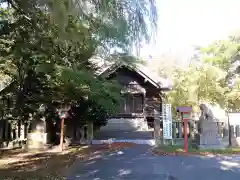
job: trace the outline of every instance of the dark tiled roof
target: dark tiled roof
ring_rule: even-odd
[[[168,80],[159,76],[155,73],[150,71],[148,67],[147,67],[142,64],[138,64],[131,67],[132,69],[133,69],[142,76],[155,86],[158,88],[161,88],[163,90],[171,90],[172,88],[172,83]],[[101,70],[99,74],[103,74],[107,72],[108,73],[110,74],[118,69],[118,68],[124,66],[129,67],[131,66],[129,66],[125,64],[118,65],[114,64],[109,64],[111,65],[105,65],[104,68],[100,68]]]

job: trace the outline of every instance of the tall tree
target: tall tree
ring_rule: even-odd
[[[95,37],[104,48],[100,50],[108,51],[115,47],[128,52],[132,49],[133,44],[139,45],[142,40],[150,40],[156,28],[157,16],[156,4],[155,0],[124,0],[120,1],[116,0],[92,0],[88,1],[84,0],[60,0],[62,1],[54,0],[28,0],[24,1],[18,0],[4,0],[7,2],[15,9],[22,14],[28,19],[32,19],[36,18],[36,14],[41,7],[41,10],[51,14],[51,19],[53,24],[58,26],[58,32],[61,38],[71,38],[77,41],[79,34],[72,32],[70,37],[69,32],[65,30],[68,25],[69,15],[71,15],[80,21],[81,21],[82,25],[88,27],[88,31]],[[89,33],[82,31],[80,35],[84,35],[84,33]]]
[[[226,107],[230,110],[238,110],[240,107],[239,97],[240,97],[239,81],[240,65],[239,67],[240,43],[240,38],[237,36],[230,36],[228,39],[215,42],[210,46],[203,49],[202,50],[204,54],[205,52],[206,57],[205,62],[214,66],[218,68],[222,71],[225,76],[225,77],[222,82],[222,86],[226,87],[225,88],[225,92],[224,94],[226,101]]]
[[[8,2],[12,8],[8,9],[12,14],[6,16],[7,22],[7,33],[2,33],[1,40],[1,68],[5,74],[10,75],[15,84],[13,91],[14,107],[12,113],[19,119],[25,119],[29,113],[33,113],[37,111],[40,105],[44,104],[50,107],[65,103],[77,105],[83,97],[88,99],[87,108],[91,113],[96,115],[91,117],[85,113],[87,119],[95,117],[95,119],[105,118],[115,111],[120,99],[120,92],[118,86],[115,82],[106,82],[95,74],[96,67],[89,59],[97,54],[108,54],[113,47],[128,52],[133,43],[139,42],[142,36],[147,39],[148,33],[144,13],[149,12],[145,1],[141,3],[110,1],[104,5],[105,1],[93,2],[79,1],[77,5],[70,1],[39,1],[29,0],[24,2],[16,0],[9,0]],[[63,17],[59,15],[59,13],[63,13]],[[153,0],[150,5],[154,5]],[[155,18],[151,22],[155,22]]]
[[[229,39],[225,40],[218,41],[207,47],[201,49],[201,61],[194,61],[190,64],[188,68],[182,69],[177,69],[175,72],[174,79],[175,87],[173,91],[169,93],[169,99],[173,104],[173,106],[185,105],[198,106],[201,101],[207,101],[214,104],[214,103],[218,104],[223,108],[227,110],[232,110],[234,111],[240,109],[240,102],[239,100],[240,96],[239,81],[240,83],[239,72],[239,58],[240,42],[238,37],[230,37]]]

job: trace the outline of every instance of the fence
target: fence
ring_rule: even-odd
[[[184,122],[178,121],[173,121],[173,137],[178,139],[179,138],[183,138],[184,136],[184,131],[183,126],[184,128]],[[188,123],[187,128],[188,136],[190,137],[191,132],[195,130],[195,131],[199,132],[198,123],[197,121],[191,120]],[[221,122],[216,122],[217,124],[218,129],[218,133],[220,136],[221,137],[228,136],[224,131],[224,124]],[[237,132],[240,133],[240,131]],[[240,126],[239,127],[240,129]]]
[[[230,136],[231,146],[238,147],[240,147],[240,125],[230,125],[230,129],[229,132]]]
[[[14,122],[6,120],[0,120],[0,148],[10,148],[19,147],[26,142],[28,131],[28,125],[20,121]]]
[[[184,141],[184,122],[180,121],[173,121],[172,124],[172,139],[171,143],[178,145],[182,145]],[[191,141],[197,137],[195,136],[199,134],[199,128],[198,121],[194,120],[189,120],[189,121],[187,125],[187,131],[190,142]],[[224,138],[222,139],[229,137],[229,131],[224,129],[224,123],[222,122],[216,122],[217,124],[218,129],[218,133],[219,137]],[[239,129],[236,131],[235,129],[234,133],[240,135],[240,126]],[[161,132],[163,127],[160,121]]]

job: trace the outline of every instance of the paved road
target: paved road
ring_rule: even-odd
[[[107,155],[104,158],[89,160],[83,163],[81,162],[76,162],[71,168],[69,172],[68,180],[240,180],[240,156],[236,156],[210,157],[165,156],[153,156],[150,151],[148,146],[144,145],[138,145],[135,147],[130,149],[126,149],[121,152]]]

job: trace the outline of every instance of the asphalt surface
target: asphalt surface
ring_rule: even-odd
[[[110,154],[100,158],[97,158],[83,162],[78,161],[69,169],[68,180],[240,180],[240,156],[235,155],[229,156],[210,157],[186,156],[154,156],[151,152],[150,147],[146,145],[136,145],[134,148],[130,148],[116,153]]]

